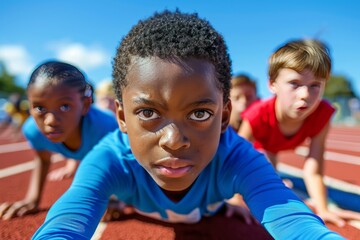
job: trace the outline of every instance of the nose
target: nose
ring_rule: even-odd
[[[187,148],[190,146],[190,142],[188,138],[185,136],[183,134],[177,126],[173,123],[171,123],[164,127],[161,131],[161,137],[159,141],[159,145],[164,149],[177,150],[183,148]]]
[[[57,124],[58,120],[58,119],[55,113],[51,112],[47,112],[49,113],[46,113],[44,120],[44,123],[45,125],[54,126]]]
[[[298,90],[298,94],[301,100],[302,99],[306,99],[308,98],[310,94],[309,93],[309,87],[304,85],[304,86],[299,87]]]

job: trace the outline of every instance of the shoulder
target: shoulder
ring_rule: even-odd
[[[230,127],[227,128],[227,129],[221,136],[218,148],[216,155],[222,159],[225,159],[230,157],[231,156],[239,155],[248,156],[252,150],[256,151],[253,147],[252,143],[251,143],[240,136]]]
[[[252,128],[256,128],[260,127],[263,128],[267,125],[272,125],[274,124],[275,112],[275,97],[273,97],[268,99],[262,100],[260,100],[254,103],[247,109],[246,109],[242,115],[243,119],[247,120],[251,126]]]
[[[128,140],[128,135],[123,133],[118,129],[116,129],[116,130],[109,133],[101,139],[99,143],[96,145],[92,151],[98,151],[102,149],[101,151],[114,152],[114,153],[119,155],[126,156],[132,155],[130,145],[129,138]]]
[[[99,118],[115,120],[116,122],[115,114],[113,112],[105,110],[103,110],[99,108],[94,105],[91,105],[89,111],[86,116]]]
[[[310,115],[309,115],[308,119],[309,119],[313,121],[322,123],[324,122],[328,122],[333,114],[336,110],[335,109],[327,100],[323,99],[319,104],[315,111]]]
[[[322,112],[329,113],[331,114],[335,112],[336,110],[332,104],[327,100],[326,99],[322,99],[320,103],[319,102],[318,110]]]
[[[87,123],[92,125],[101,124],[104,128],[113,129],[117,128],[118,127],[116,119],[115,114],[109,111],[105,111],[100,109],[95,106],[91,106],[89,111],[85,116],[86,121]]]
[[[54,145],[39,129],[35,121],[32,116],[29,116],[25,122],[22,127],[22,131],[24,135],[34,149],[41,150],[48,149],[50,145]]]
[[[33,117],[31,115],[25,122],[22,127],[22,130],[27,139],[33,139],[39,136],[40,135],[42,135],[38,128],[38,127]]]
[[[250,106],[244,111],[243,116],[245,118],[249,117],[250,118],[254,117],[258,115],[263,115],[264,111],[268,112],[273,111],[274,111],[275,97],[272,97],[272,98],[261,100],[259,100],[250,105]]]

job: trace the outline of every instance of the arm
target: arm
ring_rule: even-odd
[[[26,214],[35,212],[38,210],[38,206],[40,201],[43,188],[49,168],[50,164],[50,159],[51,153],[47,151],[37,151],[37,156],[34,160],[35,165],[32,173],[27,193],[25,199],[18,201],[14,203],[3,203],[0,207],[0,215],[2,219],[7,220],[12,218],[16,216],[22,216]]]
[[[241,174],[238,178],[239,191],[253,214],[259,221],[275,239],[343,239],[341,236],[329,230],[319,218],[289,189],[283,183],[272,167],[263,156],[260,155],[247,163],[245,162],[235,168],[240,170]]]
[[[80,163],[80,161],[73,159],[66,159],[66,164],[65,166],[52,171],[48,174],[48,179],[51,181],[57,181],[64,180],[62,179],[73,177]]]
[[[307,155],[304,166],[304,180],[309,194],[311,199],[314,204],[316,213],[326,222],[331,222],[335,224],[340,227],[345,225],[345,219],[351,219],[360,220],[360,213],[349,211],[339,209],[335,211],[330,211],[328,208],[327,196],[327,192],[326,187],[323,180],[324,160],[323,156],[324,154],[326,137],[330,126],[329,122],[320,133],[311,140],[308,157]]]
[[[238,134],[239,135],[247,140],[251,142],[253,142],[254,139],[251,126],[248,120],[244,119],[241,124],[239,129]]]
[[[232,109],[230,117],[230,120],[229,125],[237,132],[239,130],[241,122],[242,122],[241,113]]]
[[[117,171],[116,163],[111,156],[102,153],[98,149],[90,151],[79,166],[72,183],[68,190],[58,199],[50,209],[44,223],[37,231],[32,239],[48,239],[52,238],[73,239],[90,239],[95,231],[106,209],[110,195],[114,192],[113,186],[120,183],[114,178],[122,174]],[[103,160],[99,164],[99,159]]]

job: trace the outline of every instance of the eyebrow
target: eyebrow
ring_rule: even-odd
[[[152,106],[156,106],[158,105],[162,106],[163,105],[159,103],[155,103],[155,102],[150,100],[143,97],[136,97],[134,98],[133,99],[133,103],[138,104],[144,104]],[[191,105],[196,107],[200,106],[209,105],[217,105],[217,102],[211,99],[207,98],[206,99],[202,99],[192,103]]]

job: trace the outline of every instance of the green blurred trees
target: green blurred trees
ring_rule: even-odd
[[[324,94],[324,98],[331,99],[344,98],[349,98],[356,97],[356,95],[349,80],[345,77],[340,75],[335,75],[331,76],[326,85],[325,91]]]
[[[25,95],[25,89],[22,87],[18,86],[15,82],[15,76],[11,75],[7,70],[3,62],[0,62],[0,93],[6,95],[8,95],[15,92],[18,93],[22,94],[20,95]]]
[[[333,119],[333,123],[343,123],[351,121],[353,122],[356,120],[352,118],[353,114],[352,110],[349,105],[351,99],[358,99],[354,91],[350,81],[344,76],[340,75],[333,75],[327,82],[323,97],[331,102],[336,109],[336,113]]]

